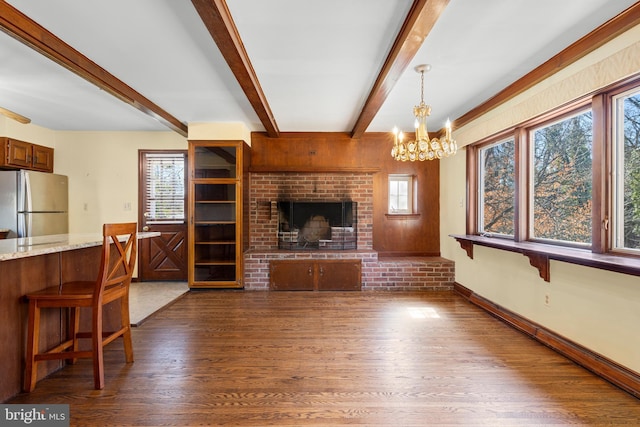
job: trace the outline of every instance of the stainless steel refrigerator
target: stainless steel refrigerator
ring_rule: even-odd
[[[10,230],[8,238],[21,237],[28,237],[68,233],[68,177],[63,175],[31,171],[21,170],[17,171],[0,171],[0,229],[5,228]]]

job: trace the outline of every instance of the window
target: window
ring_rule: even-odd
[[[591,244],[592,182],[592,112],[588,110],[532,129],[529,134],[532,150],[532,163],[530,167],[530,181],[532,186],[530,206],[532,218],[530,233],[531,238],[552,240],[573,244]]]
[[[531,264],[539,267],[541,277],[548,279],[548,259],[556,259],[640,276],[640,77],[630,79],[583,98],[467,146],[468,200],[466,235],[456,237],[469,252],[469,242],[506,250],[519,251],[530,255]],[[489,235],[503,239],[485,239]]]
[[[186,157],[184,153],[174,152],[144,152],[143,167],[143,174],[145,186],[144,191],[144,210],[147,224],[152,224],[184,222],[185,218],[185,163]]]
[[[514,232],[514,225],[515,183],[514,166],[515,160],[514,156],[515,142],[514,138],[500,141],[479,149],[479,163],[478,167],[479,173],[479,192],[478,197],[480,209],[478,213],[478,229],[481,234],[499,234],[512,236]]]
[[[613,118],[612,122],[614,127],[613,138],[613,187],[614,199],[612,204],[613,234],[612,244],[614,249],[633,251],[640,251],[640,92],[637,87],[613,98]]]
[[[468,205],[466,223],[466,236],[452,235],[471,258],[474,244],[525,254],[544,280],[549,281],[550,274],[549,261],[553,259],[628,274],[640,276],[640,73],[634,78],[615,84],[511,128],[467,146]],[[494,235],[500,239],[488,239]]]
[[[414,186],[413,175],[405,175],[393,174],[389,176],[389,205],[388,210],[389,214],[411,214],[415,213],[413,208]]]

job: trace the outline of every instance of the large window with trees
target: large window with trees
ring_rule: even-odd
[[[469,182],[466,241],[511,250],[544,255],[534,262],[542,266],[547,256],[593,266],[640,275],[640,79],[636,77],[607,88],[487,138],[467,147],[467,170]],[[503,239],[486,239],[487,235]]]
[[[613,168],[613,186],[615,193],[614,197],[613,210],[614,233],[613,244],[614,249],[634,251],[640,251],[640,91],[637,87],[613,97],[613,121],[614,125],[613,148],[614,155]]]
[[[479,149],[479,191],[478,195],[481,208],[478,217],[478,225],[480,234],[491,235],[496,234],[500,235],[513,236],[514,232],[515,177],[514,172],[515,159],[514,155],[515,141],[513,137],[490,144]]]
[[[532,216],[530,236],[535,239],[551,240],[571,244],[591,244],[591,238],[592,130],[592,116],[590,109],[537,127],[529,132],[532,150],[532,163],[528,166],[531,172],[530,181],[532,186],[530,207]]]

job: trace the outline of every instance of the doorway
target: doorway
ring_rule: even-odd
[[[140,281],[188,281],[187,268],[188,251],[187,236],[187,157],[187,150],[139,150],[139,203],[138,222],[140,231],[149,231],[160,232],[161,236],[139,240],[138,277]]]

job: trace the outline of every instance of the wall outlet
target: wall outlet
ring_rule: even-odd
[[[545,306],[550,306],[550,296],[549,294],[545,294]]]

